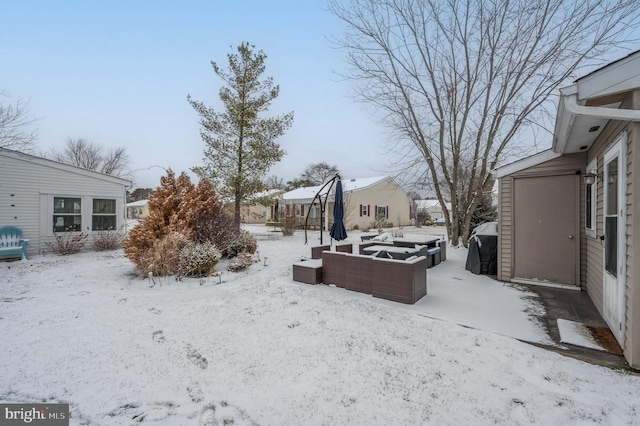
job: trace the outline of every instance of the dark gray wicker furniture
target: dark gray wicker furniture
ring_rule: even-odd
[[[319,258],[314,260],[303,261],[293,264],[293,280],[299,282],[310,284],[317,284],[322,283],[322,262]]]
[[[412,260],[405,261],[392,259],[372,258],[372,296],[407,304],[414,304],[427,294],[427,259],[423,257],[418,257]]]
[[[324,251],[322,254],[323,276],[323,284],[333,284],[339,287],[345,288],[345,257],[347,254],[339,252]]]
[[[351,255],[345,256],[344,262],[345,274],[345,289],[370,294],[372,293],[372,257],[370,256],[353,254]]]
[[[330,245],[319,245],[321,246],[317,246],[311,247],[311,258],[314,259],[321,259],[322,257],[322,252],[325,251],[329,251],[330,249]]]

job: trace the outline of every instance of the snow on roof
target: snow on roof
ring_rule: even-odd
[[[279,189],[269,189],[255,194],[254,196],[255,198],[268,197],[270,197],[275,196],[285,191]]]
[[[288,192],[284,193],[282,197],[286,201],[292,202],[296,201],[301,202],[311,202],[311,201],[322,187],[322,185],[316,185],[318,186],[304,187],[298,188]]]
[[[343,179],[342,182],[343,187],[343,191],[353,191],[360,190],[373,185],[384,180],[388,178],[388,176],[379,176],[377,177],[360,178],[352,179]]]
[[[283,194],[283,199],[287,202],[310,203],[318,192],[323,186],[325,184],[298,188]],[[343,179],[341,180],[344,192],[355,191],[362,190],[388,178],[388,176],[383,176],[379,177],[375,177],[351,179]],[[331,188],[331,195],[335,190],[335,184]],[[323,198],[327,192],[327,187],[322,194]]]
[[[436,199],[429,199],[425,200],[415,200],[416,206],[417,204],[417,209],[426,209],[436,207],[440,207],[440,202]],[[445,203],[446,207],[450,210],[451,208],[451,203]]]
[[[426,200],[415,200],[416,205],[418,209],[426,209],[438,206],[440,205],[439,201],[436,199],[428,199]]]
[[[144,199],[146,200],[140,200],[129,203],[127,203],[127,207],[142,207],[147,205],[148,204],[148,200]]]

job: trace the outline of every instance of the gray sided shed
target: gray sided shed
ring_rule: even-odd
[[[537,155],[510,165],[514,171],[498,178],[499,201],[498,205],[499,223],[497,279],[506,281],[555,285],[567,288],[579,288],[583,281],[580,266],[580,258],[583,253],[580,236],[582,228],[583,204],[584,195],[580,177],[585,171],[586,153],[558,156],[549,151]]]
[[[625,358],[632,367],[640,370],[640,248],[640,217],[640,50],[577,80],[573,85],[561,89],[552,149],[498,169],[499,205],[498,278],[505,281],[526,282],[561,286],[587,292],[623,349]],[[574,282],[566,279],[573,270]]]
[[[126,189],[132,186],[130,181],[16,151],[0,148],[0,226],[15,226],[23,230],[23,238],[29,239],[28,256],[50,252],[47,242],[52,242],[56,239],[53,231],[54,215],[54,200],[62,198],[80,200],[80,213],[76,214],[82,219],[81,228],[89,234],[85,248],[91,247],[96,232],[92,230],[93,210],[94,200],[106,200],[111,205],[115,205],[115,223],[117,227],[123,227],[125,221]]]

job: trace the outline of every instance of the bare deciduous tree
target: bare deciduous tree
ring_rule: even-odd
[[[32,116],[29,109],[28,102],[18,98],[14,104],[2,102],[2,98],[7,98],[10,96],[8,92],[0,90],[0,147],[25,152],[30,152],[34,150],[34,143],[36,136],[36,130],[31,127],[39,120]]]
[[[284,179],[275,175],[270,175],[265,181],[265,185],[270,189],[275,189],[284,190],[285,188]]]
[[[120,176],[124,174],[128,165],[128,156],[126,152],[126,148],[120,147],[111,149],[106,151],[100,146],[83,138],[68,138],[65,142],[65,147],[61,152],[52,147],[51,152],[52,158],[60,162],[111,175]]]
[[[305,170],[302,174],[300,180],[310,182],[314,185],[321,185],[329,179],[339,173],[337,166],[331,166],[324,162],[314,163],[307,166]]]
[[[345,50],[349,67],[345,77],[353,79],[356,98],[376,107],[396,139],[394,150],[413,166],[421,166],[429,179],[444,211],[449,235],[452,244],[467,243],[471,217],[484,192],[490,191],[495,180],[492,170],[505,158],[509,146],[525,129],[531,134],[540,123],[550,123],[552,99],[559,87],[590,61],[606,52],[620,48],[630,29],[637,27],[640,2],[633,0],[520,0],[514,1],[470,0],[353,0],[347,1],[329,0],[329,10],[346,24],[345,34],[336,40],[336,44]],[[451,214],[446,210],[445,193],[449,194],[452,204]],[[469,178],[459,182],[462,167]]]

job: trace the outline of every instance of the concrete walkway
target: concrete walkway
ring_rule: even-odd
[[[531,292],[537,294],[546,311],[546,316],[539,318],[546,328],[551,339],[562,347],[557,347],[542,345],[536,345],[553,351],[591,363],[614,368],[619,368],[636,372],[636,370],[631,369],[623,356],[564,343],[560,343],[560,335],[557,324],[557,319],[563,319],[598,326],[608,326],[585,291],[568,290],[535,285],[521,285]]]

